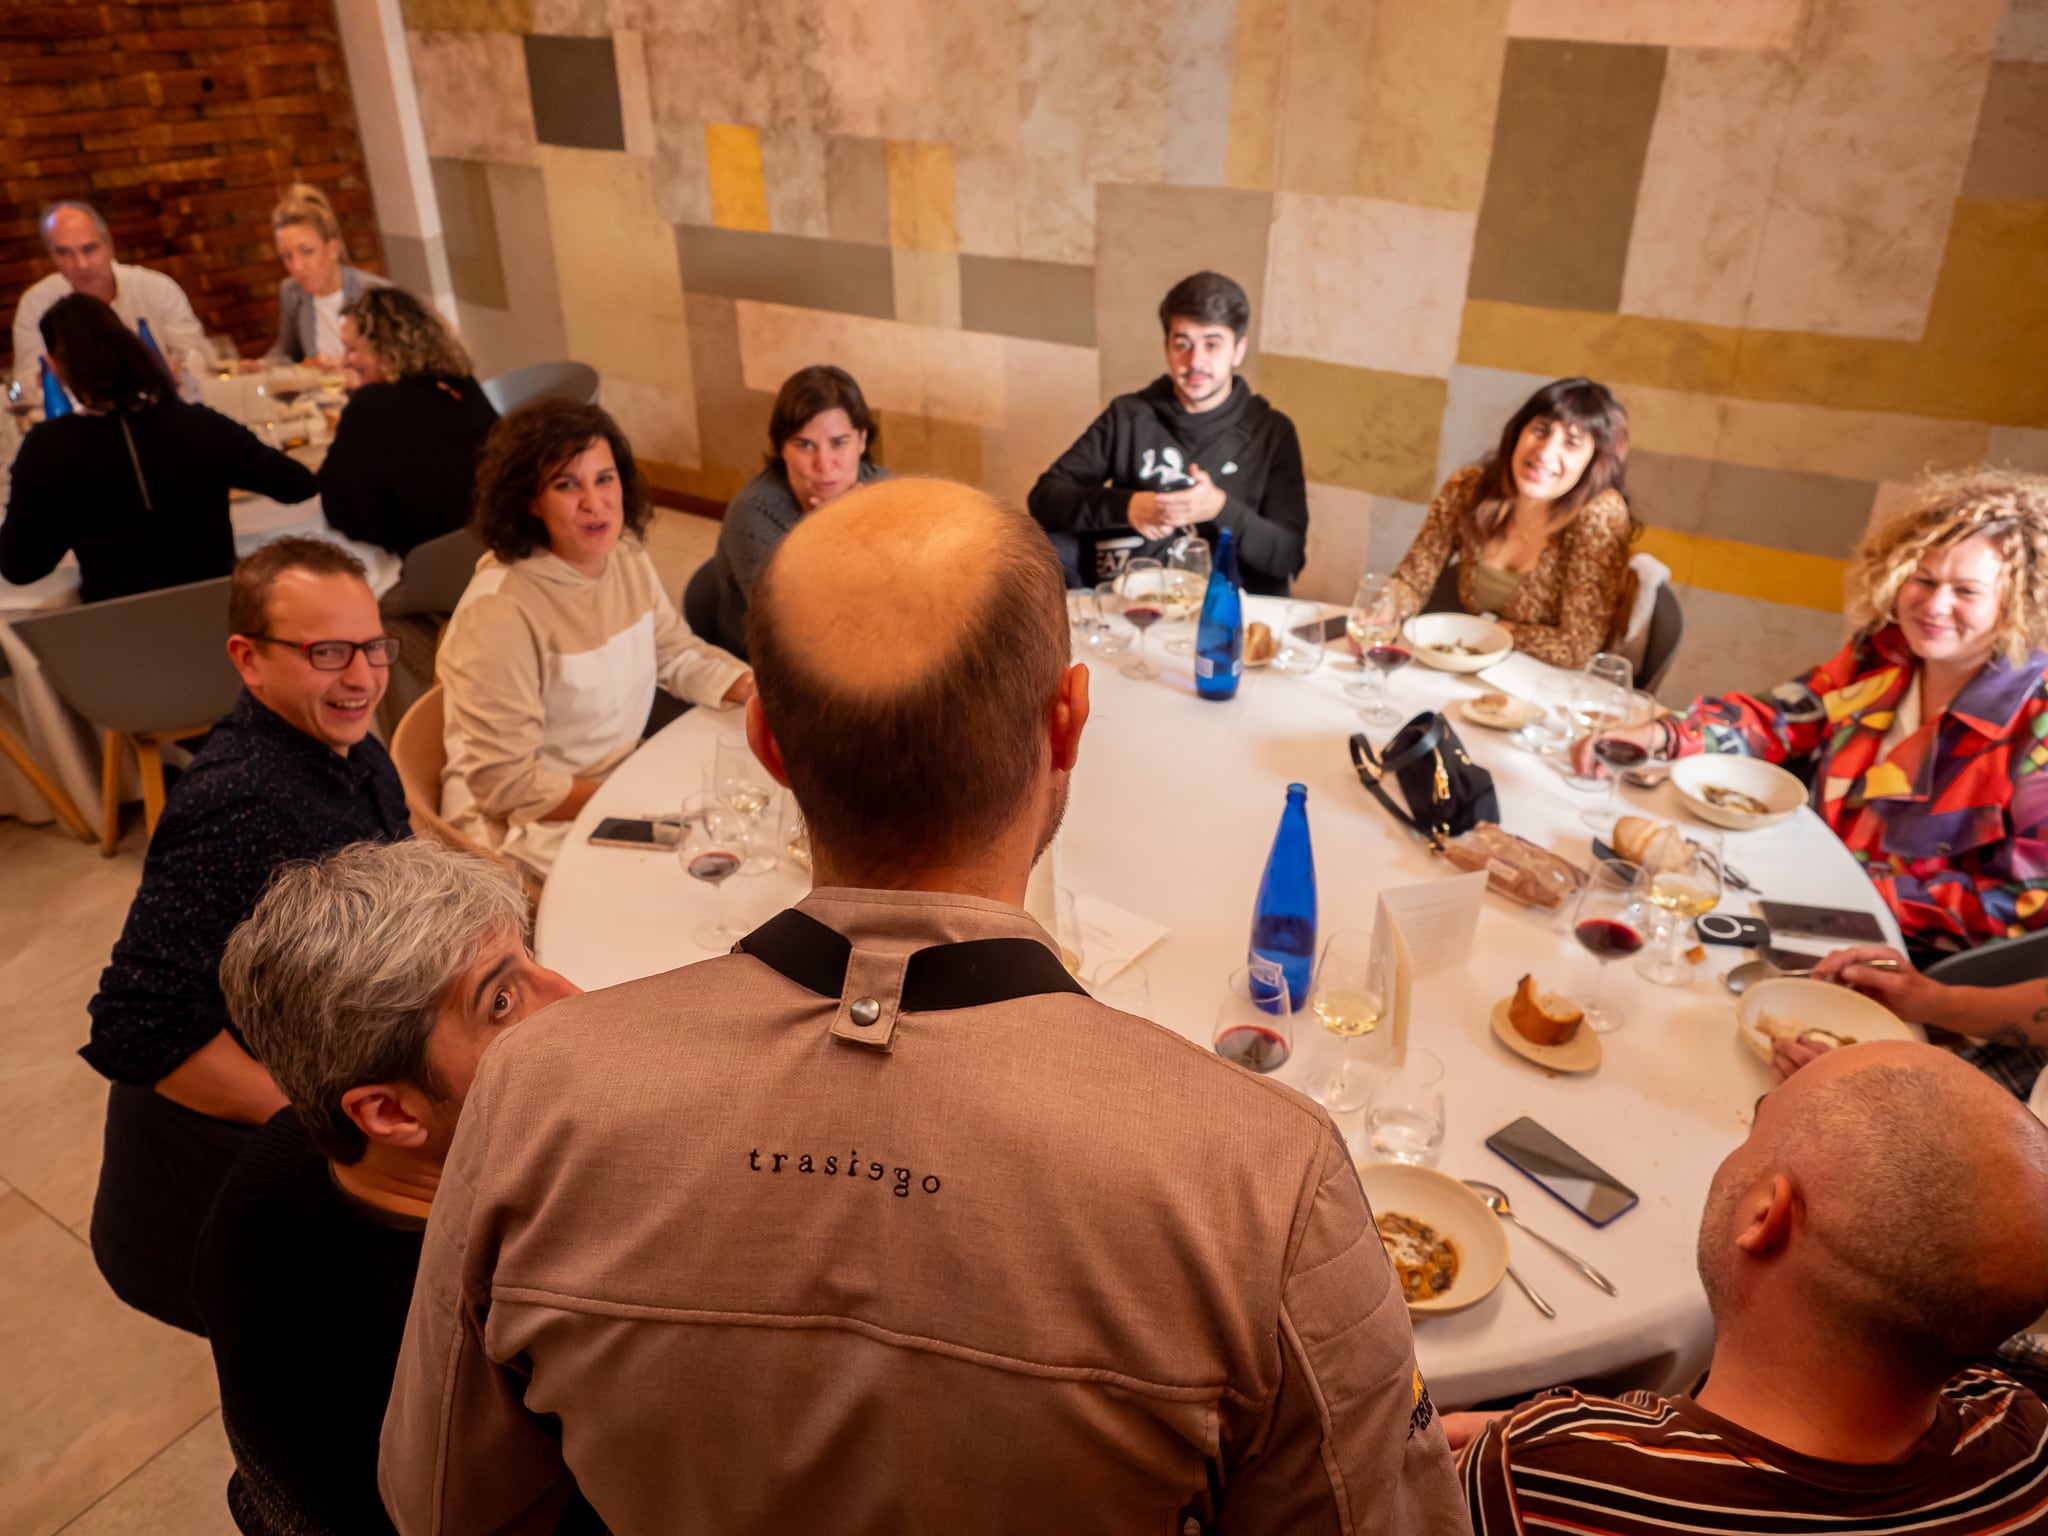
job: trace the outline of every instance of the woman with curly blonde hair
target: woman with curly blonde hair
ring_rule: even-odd
[[[323,509],[330,524],[349,536],[403,554],[418,544],[461,527],[467,521],[479,454],[498,415],[473,375],[467,352],[431,308],[401,288],[382,287],[364,293],[348,305],[342,321],[344,360],[358,378],[319,473]]]
[[[1809,779],[1811,804],[1856,856],[1893,912],[1916,962],[2048,926],[2048,585],[2048,476],[1984,469],[1930,477],[1917,484],[1912,506],[1863,539],[1850,566],[1850,612],[1860,630],[1836,657],[1762,698],[1737,693],[1697,700],[1686,713],[1627,735],[1675,754],[1738,752],[1785,765]],[[1577,754],[1590,765],[1589,743]]]

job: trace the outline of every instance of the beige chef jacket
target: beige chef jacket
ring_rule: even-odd
[[[547,1531],[575,1483],[617,1536],[680,1532],[1183,1532],[1460,1532],[1469,1529],[1444,1439],[1416,1367],[1407,1313],[1341,1137],[1318,1106],[1156,1025],[1108,1008],[1075,989],[1045,932],[1017,907],[957,895],[821,889],[721,958],[553,1005],[492,1045],[468,1099],[434,1208],[381,1446],[383,1498],[403,1534]]]

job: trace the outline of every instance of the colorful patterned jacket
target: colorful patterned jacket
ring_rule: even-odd
[[[1810,803],[1862,864],[1897,919],[1908,944],[1926,950],[1955,951],[2048,926],[2048,773],[2048,654],[2037,653],[2017,667],[1995,660],[1967,685],[1941,717],[1925,721],[1880,762],[1881,742],[1915,675],[1916,661],[1896,625],[1854,639],[1834,658],[1762,699],[1742,694],[1700,698],[1676,721],[1678,753],[1729,752],[1756,756],[1811,776]]]

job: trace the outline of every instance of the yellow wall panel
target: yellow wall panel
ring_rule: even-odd
[[[727,228],[768,232],[770,223],[763,171],[759,130],[745,125],[714,123],[705,126],[706,153],[714,224]]]
[[[948,145],[913,141],[890,141],[887,146],[890,239],[893,245],[918,251],[949,252],[958,250],[952,158]]]

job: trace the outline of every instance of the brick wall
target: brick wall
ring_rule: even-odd
[[[283,274],[269,230],[269,214],[284,186],[301,179],[323,188],[340,214],[351,259],[359,266],[382,270],[370,197],[331,0],[238,0],[234,3],[140,0],[101,4],[0,0],[0,306],[9,316],[22,289],[52,268],[40,244],[36,214],[48,201],[71,196],[95,203],[111,225],[118,260],[165,270],[181,283],[209,332],[229,332],[246,355],[263,350],[275,334],[277,286]],[[11,357],[11,336],[0,330],[0,357]]]

